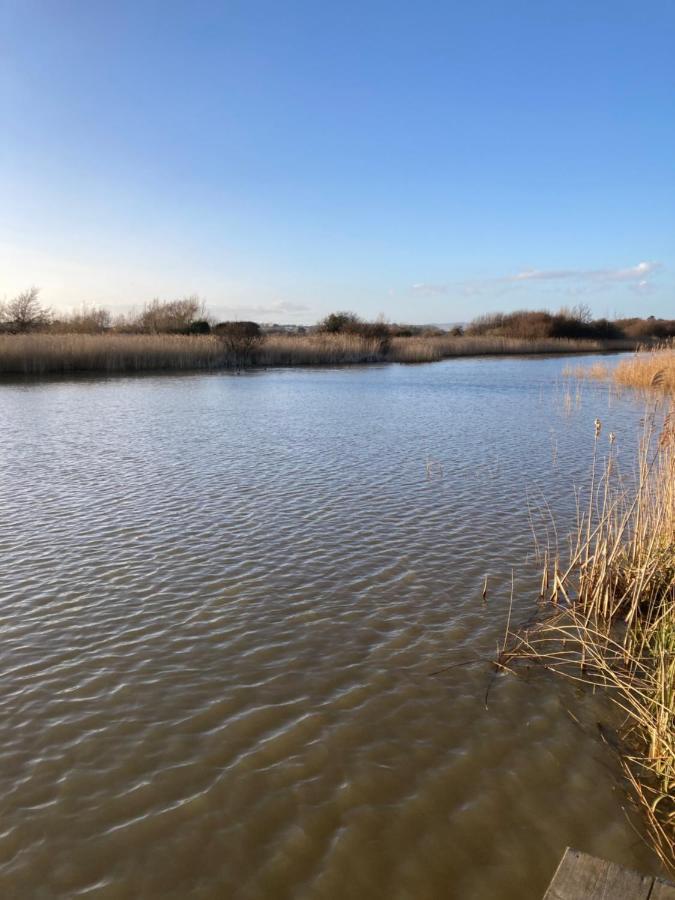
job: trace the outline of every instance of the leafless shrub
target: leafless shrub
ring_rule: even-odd
[[[52,331],[58,331],[68,333],[86,333],[97,334],[109,330],[112,324],[112,314],[102,306],[83,304],[80,308],[55,320],[52,324]]]
[[[189,333],[193,323],[199,320],[205,321],[208,316],[204,302],[196,294],[185,298],[168,301],[162,301],[156,298],[145,304],[140,314],[135,317],[128,317],[127,324],[136,330],[147,333],[165,333],[184,334]]]

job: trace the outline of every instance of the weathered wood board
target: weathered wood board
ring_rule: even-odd
[[[544,896],[544,900],[675,900],[675,886],[650,876],[645,876],[611,862],[572,849],[568,847]]]
[[[651,894],[649,896],[649,900],[675,900],[675,885],[668,883],[657,878],[654,881]]]

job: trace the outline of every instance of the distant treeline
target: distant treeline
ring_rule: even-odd
[[[288,326],[260,326],[252,322],[243,323],[219,322],[209,313],[203,301],[195,295],[173,300],[154,299],[135,312],[114,315],[104,307],[86,304],[69,314],[54,312],[42,303],[37,288],[30,288],[0,306],[0,332],[11,333],[43,332],[58,334],[151,334],[202,335],[214,332],[222,335],[234,330],[238,335],[244,325],[249,341],[255,334],[282,333],[291,330]],[[617,340],[658,341],[675,337],[675,320],[655,318],[594,319],[586,306],[564,308],[554,313],[545,310],[487,314],[478,317],[465,326],[459,325],[449,330],[452,336],[511,338],[522,340]],[[318,333],[352,335],[378,342],[381,351],[385,351],[392,338],[443,336],[449,331],[433,326],[420,326],[390,323],[382,319],[367,321],[351,312],[333,312],[313,326],[296,326],[291,329],[299,334]]]
[[[453,336],[514,338],[525,340],[557,339],[576,340],[635,340],[652,339],[663,340],[675,337],[675,320],[658,319],[654,317],[611,320],[593,318],[589,309],[582,305],[569,309],[564,307],[555,314],[545,310],[487,314],[477,317],[465,326],[459,325],[449,330]],[[342,312],[331,314],[316,325],[318,331],[359,334],[366,337],[427,337],[448,333],[437,327],[392,324],[379,320],[372,322],[364,321],[353,313]]]
[[[499,336],[529,339],[554,338],[602,340],[629,339],[667,339],[675,336],[675,320],[658,319],[654,317],[610,320],[604,318],[594,319],[586,307],[577,307],[570,309],[563,308],[557,314],[546,311],[516,311],[508,314],[496,313],[477,317],[464,329],[467,335]]]

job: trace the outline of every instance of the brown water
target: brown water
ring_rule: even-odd
[[[626,818],[613,757],[599,738],[596,722],[608,720],[601,698],[576,700],[571,691],[541,678],[498,677],[484,703],[491,670],[484,662],[504,634],[512,567],[516,567],[513,622],[527,618],[537,590],[528,507],[545,495],[561,522],[572,521],[571,484],[586,474],[596,414],[615,432],[628,460],[640,409],[628,399],[608,405],[606,388],[587,386],[580,404],[563,401],[560,359],[457,360],[426,366],[52,381],[0,385],[0,610],[0,896],[10,898],[415,898],[539,898],[566,843],[650,871],[655,864]],[[484,574],[489,576],[488,603],[479,598]]]

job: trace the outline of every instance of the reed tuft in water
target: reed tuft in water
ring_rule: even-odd
[[[606,689],[621,712],[622,764],[640,802],[654,848],[672,873],[675,867],[675,405],[666,416],[657,403],[648,414],[635,472],[625,477],[620,473],[613,434],[609,433],[607,462],[598,467],[600,443],[604,441],[601,421],[595,420],[595,445],[588,502],[578,509],[578,521],[564,565],[557,555],[545,559],[541,593],[550,604],[533,626],[515,633],[499,664],[510,669],[523,658],[581,683]],[[664,350],[636,358],[620,372],[621,383],[661,390],[671,382],[655,377],[669,362]]]
[[[597,362],[589,366],[567,367],[564,374],[568,376],[601,380],[609,380],[618,385],[635,389],[650,390],[655,389],[667,394],[675,394],[675,346],[671,343],[647,350],[641,348],[631,357],[620,360],[616,366],[612,368],[603,363]]]

